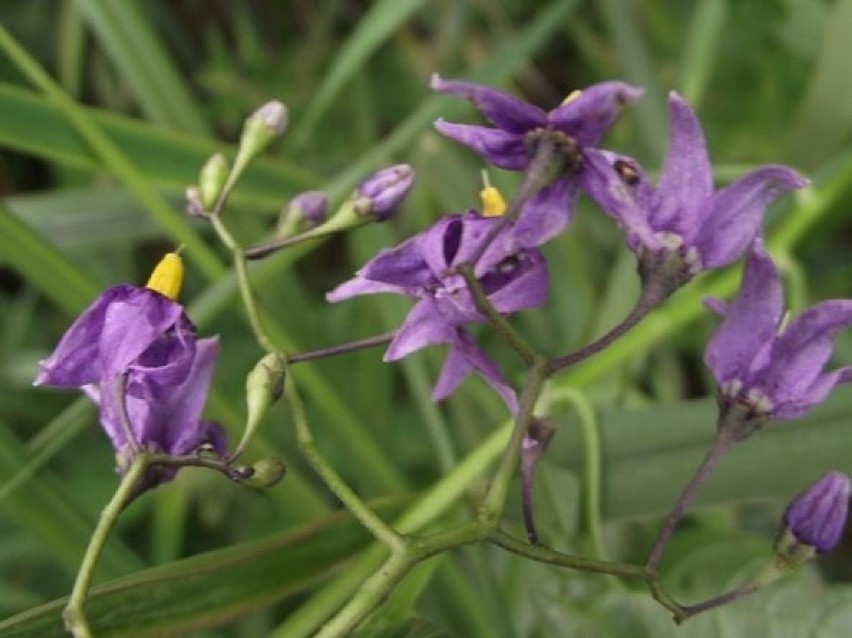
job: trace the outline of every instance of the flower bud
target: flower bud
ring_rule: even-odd
[[[328,197],[322,191],[306,191],[293,198],[282,212],[276,233],[277,237],[286,237],[317,226],[325,221],[328,204]]]
[[[258,460],[251,468],[254,472],[242,482],[243,484],[257,488],[268,488],[274,486],[282,479],[286,472],[286,467],[280,458],[276,457],[268,457]]]
[[[406,164],[401,164],[383,169],[366,178],[357,188],[354,195],[356,210],[361,216],[371,215],[379,221],[385,221],[393,215],[404,199],[413,184],[414,176],[412,168]]]
[[[793,499],[783,515],[783,523],[784,527],[776,548],[778,553],[797,562],[808,554],[829,552],[839,543],[846,521],[852,482],[844,473],[830,471]]]
[[[286,361],[283,355],[276,353],[270,353],[261,358],[247,376],[246,381],[246,391],[247,415],[245,429],[241,440],[231,457],[236,458],[241,454],[266,412],[278,399],[282,394],[286,368]]]
[[[210,157],[200,171],[198,187],[200,201],[205,211],[209,211],[213,209],[221,194],[229,173],[230,169],[227,161],[222,154],[218,153]]]
[[[274,139],[282,134],[286,129],[288,120],[286,107],[282,102],[273,100],[263,105],[247,118],[241,134],[239,155],[242,161],[240,163],[256,156],[265,150]]]
[[[186,204],[185,207],[185,212],[192,217],[208,218],[209,216],[202,202],[201,192],[198,186],[192,185],[186,188],[185,195]]]

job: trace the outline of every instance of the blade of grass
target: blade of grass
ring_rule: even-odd
[[[177,245],[184,244],[186,254],[209,279],[214,280],[224,272],[224,268],[216,255],[194,231],[184,215],[176,212],[133,166],[125,156],[84,112],[19,44],[4,27],[0,24],[0,47],[25,76],[43,92],[57,106],[64,117],[71,123],[75,130],[91,147],[106,168],[116,175],[139,200],[169,235]]]
[[[678,76],[679,91],[688,102],[698,109],[712,72],[716,49],[726,23],[727,11],[726,0],[701,0],[693,10],[689,26],[684,37],[685,44]]]
[[[196,106],[184,80],[173,63],[164,45],[152,28],[148,19],[135,2],[115,2],[111,0],[75,0],[75,4],[86,18],[100,42],[108,52],[120,75],[132,91],[144,111],[153,120],[174,130],[191,132],[200,135],[208,135],[210,131],[202,112]]]
[[[329,107],[338,96],[342,88],[354,77],[369,58],[393,33],[398,27],[416,11],[426,4],[425,0],[381,0],[372,5],[365,15],[358,21],[358,25],[352,34],[338,50],[322,83],[305,109],[305,115],[295,123],[289,141],[289,146],[294,152],[304,147]]]

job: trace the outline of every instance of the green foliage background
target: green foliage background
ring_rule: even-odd
[[[398,299],[370,298],[329,306],[322,296],[377,250],[418,232],[444,213],[475,205],[482,165],[472,154],[443,140],[430,129],[435,117],[473,119],[469,106],[429,93],[428,76],[464,77],[510,89],[549,109],[574,88],[614,77],[645,87],[645,97],[623,115],[606,144],[659,167],[667,139],[666,91],[677,89],[691,101],[702,118],[720,184],[759,163],[788,163],[813,177],[815,186],[771,210],[769,238],[785,274],[792,310],[827,297],[852,297],[852,148],[852,1],[432,0],[221,2],[108,0],[4,1],[0,6],[0,410],[0,592],[0,637],[61,635],[57,605],[15,616],[67,593],[98,512],[116,485],[111,452],[84,398],[30,387],[37,365],[75,316],[105,285],[142,281],[162,252],[184,242],[189,269],[183,300],[202,333],[222,335],[223,351],[208,409],[237,438],[241,430],[243,377],[259,355],[240,311],[225,255],[205,228],[182,215],[182,194],[212,151],[231,153],[244,116],[269,98],[289,105],[291,130],[274,152],[254,166],[234,196],[227,219],[245,243],[262,239],[286,199],[306,188],[322,188],[339,199],[366,173],[390,162],[411,162],[419,179],[403,211],[392,222],[275,256],[254,268],[253,278],[276,340],[294,352],[327,346],[393,329],[408,307]],[[370,539],[343,515],[298,456],[283,408],[271,412],[248,457],[280,454],[289,466],[287,479],[266,493],[252,492],[202,471],[184,470],[177,481],[141,499],[125,513],[95,579],[108,585],[89,605],[99,635],[308,636],[358,571]],[[603,456],[602,515],[610,555],[640,561],[663,515],[695,466],[714,428],[712,389],[700,352],[714,322],[701,308],[702,295],[732,293],[739,275],[733,271],[702,278],[680,293],[610,351],[560,377],[550,392],[560,431],[548,455],[537,497],[545,541],[561,549],[591,553],[584,440],[572,409],[577,392],[598,411]],[[448,524],[462,516],[499,449],[503,407],[478,379],[438,406],[428,396],[444,353],[427,351],[394,366],[381,364],[379,351],[300,366],[299,379],[320,449],[353,486],[391,517],[456,467],[469,468],[456,499],[427,525]],[[675,632],[664,610],[632,585],[523,562],[489,547],[473,547],[430,561],[410,576],[361,636],[665,636]],[[852,472],[852,391],[840,389],[827,404],[797,424],[774,424],[730,455],[701,495],[702,508],[687,521],[663,564],[674,590],[687,601],[714,594],[752,575],[767,557],[781,508],[792,495],[828,468]],[[619,321],[636,297],[634,263],[609,219],[583,204],[570,230],[546,248],[553,275],[548,307],[515,318],[517,327],[539,348],[554,355],[581,346]],[[689,622],[698,636],[848,635],[852,620],[849,543],[818,566],[753,598]],[[485,329],[477,335],[515,381],[523,371],[502,345]],[[510,193],[517,176],[492,170],[492,181]],[[852,339],[838,338],[837,361],[852,361]],[[507,525],[518,526],[516,503]]]

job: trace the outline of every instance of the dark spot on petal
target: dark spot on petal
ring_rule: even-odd
[[[623,182],[631,186],[634,186],[638,184],[640,180],[639,174],[636,168],[628,161],[619,159],[615,161],[613,167]]]

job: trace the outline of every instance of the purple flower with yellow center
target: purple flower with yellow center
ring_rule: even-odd
[[[584,178],[585,157],[587,150],[597,145],[614,122],[622,106],[635,101],[641,94],[641,90],[627,84],[615,81],[599,83],[571,94],[556,108],[548,112],[501,91],[464,81],[443,80],[436,73],[431,79],[431,89],[471,101],[494,127],[454,123],[438,120],[434,125],[440,133],[474,150],[495,166],[512,171],[528,171],[542,143],[551,144],[557,153],[557,175],[524,205],[516,226],[515,238],[525,247],[537,246],[559,233],[570,220],[574,197]]]
[[[806,186],[809,182],[788,167],[769,164],[744,175],[721,190],[714,191],[712,171],[703,134],[698,120],[689,106],[676,92],[669,95],[670,137],[668,152],[657,187],[651,186],[639,164],[630,157],[593,149],[586,154],[587,165],[584,186],[592,198],[608,213],[615,217],[625,232],[628,246],[640,256],[652,273],[656,266],[676,259],[678,286],[698,272],[730,264],[742,254],[759,232],[766,207],[784,192]]]
[[[342,284],[326,296],[332,303],[363,294],[392,293],[413,297],[417,301],[396,334],[384,356],[384,361],[395,361],[428,345],[449,344],[449,353],[433,393],[433,399],[439,400],[449,395],[469,372],[476,371],[495,389],[512,411],[516,408],[515,394],[490,358],[478,348],[463,326],[486,320],[477,310],[463,278],[451,272],[454,266],[467,262],[498,217],[487,217],[471,211],[442,218],[430,228],[394,248],[383,250],[358,271],[354,278]],[[536,249],[517,249],[510,233],[499,233],[476,264],[474,272],[485,294],[498,312],[507,314],[540,305],[546,300],[548,281],[544,257]]]
[[[825,368],[832,354],[834,336],[837,331],[852,325],[852,300],[830,300],[819,303],[805,310],[794,319],[781,326],[783,299],[781,283],[776,267],[764,250],[761,239],[757,239],[753,244],[745,264],[740,291],[729,305],[708,299],[708,306],[725,317],[706,347],[704,359],[716,379],[723,408],[737,407],[747,420],[758,424],[766,419],[795,419],[825,399],[835,385],[852,380],[852,365],[826,372]]]
[[[841,539],[848,513],[850,494],[852,490],[852,483],[847,475],[840,472],[828,472],[800,494],[795,497],[783,514],[783,522],[786,533],[797,543],[811,548],[818,553],[824,553],[833,550]]]
[[[66,332],[51,355],[42,362],[34,384],[62,388],[80,388],[99,407],[100,421],[115,450],[119,471],[124,472],[135,454],[144,451],[180,456],[191,453],[207,443],[220,457],[225,454],[225,434],[217,424],[200,420],[218,350],[218,338],[196,339],[194,327],[176,300],[182,275],[181,259],[172,252],[158,265],[145,288],[125,284],[109,287],[80,315]],[[144,482],[148,488],[173,477],[175,469],[165,467],[151,467]]]

